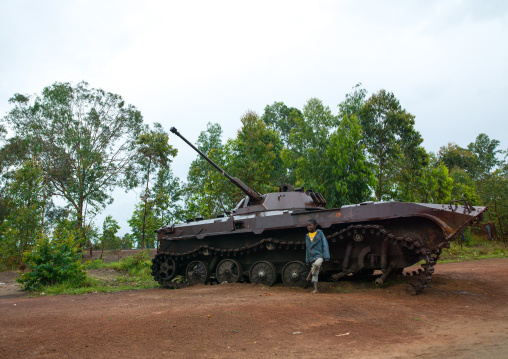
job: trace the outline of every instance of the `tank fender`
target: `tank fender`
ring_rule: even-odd
[[[439,218],[429,214],[423,213],[415,216],[416,217],[421,217],[429,219],[439,225],[445,234],[446,232],[446,238],[449,239],[455,232],[455,230],[454,230],[443,221]]]

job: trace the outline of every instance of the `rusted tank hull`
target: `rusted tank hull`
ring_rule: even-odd
[[[190,283],[205,283],[211,280],[221,282],[235,282],[247,280],[271,286],[281,279],[288,286],[305,286],[308,269],[305,263],[305,244],[306,224],[309,219],[316,219],[328,239],[331,259],[323,265],[323,276],[336,281],[345,276],[370,274],[375,270],[381,270],[383,275],[377,279],[378,285],[391,274],[400,272],[405,268],[423,260],[424,264],[412,290],[416,293],[425,288],[441,251],[463,228],[480,219],[485,208],[480,207],[388,202],[378,202],[343,207],[339,209],[304,211],[298,210],[263,211],[188,223],[161,228],[158,232],[159,248],[152,266],[153,277],[162,285],[169,286],[177,275],[185,276]]]

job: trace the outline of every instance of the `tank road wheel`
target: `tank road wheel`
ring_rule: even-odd
[[[216,273],[216,277],[219,284],[226,283],[237,283],[242,277],[242,269],[241,265],[238,261],[230,259],[223,259],[217,266]]]
[[[186,276],[187,280],[190,285],[199,284],[207,284],[210,274],[208,265],[204,262],[200,261],[192,261],[187,267],[186,272]]]
[[[296,287],[305,288],[308,284],[306,279],[309,273],[307,267],[304,262],[298,261],[294,261],[287,263],[284,267],[282,271],[282,279],[285,286],[292,287]]]
[[[251,283],[258,284],[262,284],[267,286],[271,286],[275,284],[277,279],[277,271],[275,266],[271,262],[267,261],[258,261],[251,266],[249,273],[249,278]]]
[[[176,264],[174,260],[169,258],[161,262],[160,267],[159,274],[160,278],[164,281],[169,281],[173,279],[176,275]]]
[[[176,275],[176,268],[177,270],[176,262],[172,259],[165,256],[159,256],[159,255],[154,258],[152,266],[151,265],[152,270],[152,274],[155,280],[157,280],[159,284],[163,285],[171,281]]]

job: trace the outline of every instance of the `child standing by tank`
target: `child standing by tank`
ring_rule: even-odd
[[[323,261],[328,261],[330,258],[329,248],[328,243],[323,233],[320,229],[317,229],[317,221],[314,219],[310,219],[307,224],[308,233],[306,236],[306,261],[307,265],[312,264],[311,269],[307,278],[307,281],[311,280],[314,285],[314,290],[312,293],[318,293],[318,275]]]

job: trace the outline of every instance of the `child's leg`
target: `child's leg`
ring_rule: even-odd
[[[317,283],[318,281],[318,277],[320,268],[323,262],[323,258],[318,258],[317,260],[312,263],[311,273],[312,275],[312,280],[310,280],[314,283]]]

